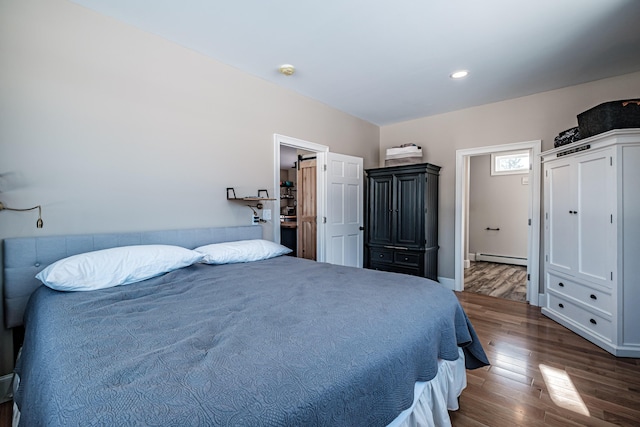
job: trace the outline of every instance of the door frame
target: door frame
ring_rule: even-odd
[[[316,191],[317,203],[317,214],[318,218],[326,216],[326,201],[327,193],[322,173],[322,165],[326,164],[326,157],[330,147],[327,146],[279,134],[274,134],[274,190],[275,206],[277,206],[279,213],[280,199],[280,150],[281,146],[285,146],[317,153],[317,187]],[[317,231],[316,235],[317,243],[316,253],[318,262],[325,262],[325,240],[324,225],[321,221],[317,221]],[[280,243],[280,226],[279,215],[274,215],[273,224],[273,238],[275,243]]]
[[[540,157],[541,147],[541,140],[535,140],[524,142],[457,150],[456,151],[455,210],[455,255],[454,290],[459,291],[464,290],[464,250],[467,237],[466,225],[468,214],[468,170],[470,157],[508,151],[531,150],[531,168],[529,174],[529,217],[531,224],[528,230],[527,259],[527,269],[530,276],[527,285],[527,299],[531,305],[539,306],[540,297],[540,268],[540,209],[541,161]]]

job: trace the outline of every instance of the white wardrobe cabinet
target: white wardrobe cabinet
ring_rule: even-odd
[[[612,131],[542,153],[544,168],[545,291],[547,300],[542,313],[617,356],[640,357],[640,241],[640,129]]]

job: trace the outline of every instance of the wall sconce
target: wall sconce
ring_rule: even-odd
[[[12,208],[6,207],[1,201],[0,203],[0,211],[5,210],[15,211],[22,212],[38,209],[38,219],[36,223],[37,228],[43,228],[43,221],[41,217],[41,206],[39,205],[36,206],[31,208],[21,209]]]

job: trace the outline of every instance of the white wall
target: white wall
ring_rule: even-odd
[[[439,196],[439,274],[445,278],[454,278],[455,173],[456,150],[470,148],[537,140],[542,140],[542,150],[553,149],[553,139],[560,132],[577,125],[577,114],[603,102],[614,100],[640,97],[640,72],[625,75],[515,99],[418,119],[382,127],[380,131],[380,152],[383,160],[385,150],[390,147],[409,142],[416,143],[423,147],[425,161],[441,166]]]
[[[1,0],[0,11],[0,201],[11,207],[43,205],[44,229],[35,229],[36,213],[0,212],[0,237],[142,230],[248,224],[249,208],[226,200],[225,187],[234,186],[239,195],[256,194],[259,187],[273,191],[273,133],[277,133],[329,146],[332,151],[363,157],[368,168],[379,163],[379,131],[378,127],[159,38],[64,0]],[[12,369],[9,332],[1,331],[0,376]],[[264,235],[270,238],[273,229],[266,225]]]
[[[523,258],[527,258],[529,187],[522,184],[522,178],[529,174],[501,175],[491,175],[491,155],[481,155],[470,158],[469,214],[469,252]],[[500,231],[486,230],[487,227],[492,228],[500,228]]]

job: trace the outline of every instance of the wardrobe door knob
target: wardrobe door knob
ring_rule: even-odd
[[[561,303],[560,303],[557,305],[561,308],[564,308],[564,305]]]
[[[590,323],[594,324],[595,326],[597,323],[597,321],[596,320],[592,318],[591,320],[590,318]]]
[[[597,296],[593,294],[591,294],[590,297],[591,299],[596,300],[597,300]]]

